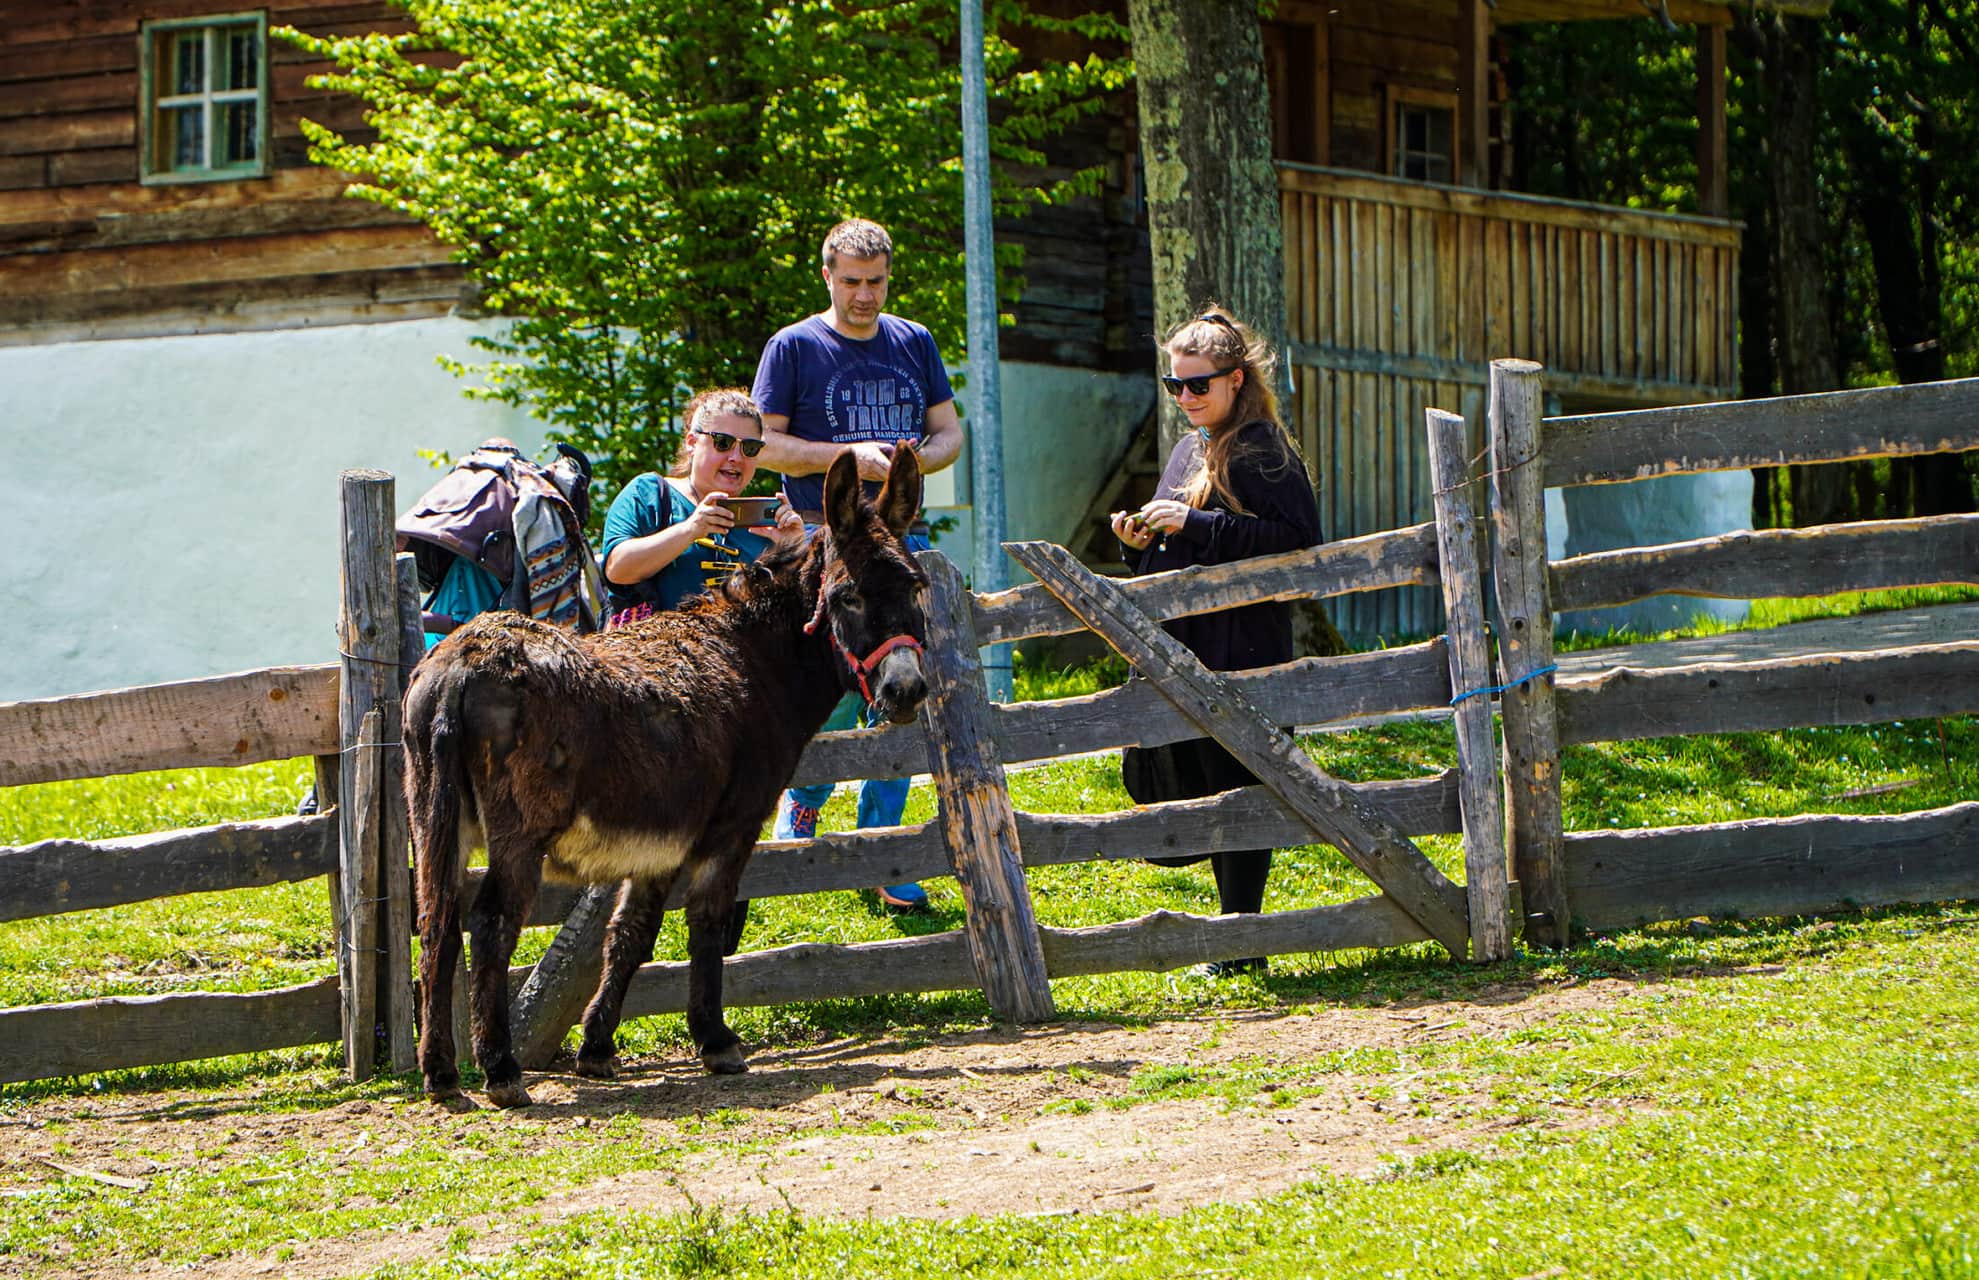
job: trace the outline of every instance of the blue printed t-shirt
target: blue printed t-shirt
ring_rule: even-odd
[[[712,548],[694,542],[660,572],[636,584],[622,585],[606,580],[608,599],[615,612],[643,602],[661,610],[675,608],[687,597],[708,592],[740,565],[755,561],[771,544],[769,539],[737,527],[723,534]],[[604,521],[603,554],[607,565],[615,548],[626,540],[651,535],[692,516],[696,503],[657,474],[647,473],[636,477],[613,501]]]
[[[924,326],[881,312],[878,334],[867,340],[847,339],[816,314],[777,332],[764,349],[751,393],[763,413],[787,417],[789,433],[806,440],[850,444],[872,441],[891,443],[923,439],[928,409],[954,399],[950,383],[932,335]],[[785,499],[799,510],[816,511],[823,507],[823,473],[783,478]]]

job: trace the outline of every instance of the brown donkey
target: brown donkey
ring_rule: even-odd
[[[449,637],[420,665],[406,697],[405,733],[421,937],[421,1061],[426,1092],[437,1100],[460,1092],[452,1030],[452,980],[461,949],[461,878],[471,848],[486,843],[489,869],[470,909],[473,1051],[497,1106],[530,1103],[512,1047],[507,976],[512,953],[544,877],[587,883],[624,882],[605,942],[602,980],[584,1016],[578,1073],[606,1079],[615,1073],[615,1035],[626,990],[636,969],[650,958],[669,890],[684,877],[689,953],[689,1028],[709,1071],[745,1071],[740,1042],[722,1018],[722,962],[739,935],[747,904],[735,901],[745,863],[803,748],[846,691],[858,690],[895,723],[910,722],[927,691],[922,666],[924,576],[899,541],[921,504],[921,477],[915,452],[901,448],[876,503],[864,496],[851,455],[842,453],[826,475],[825,528],[809,541],[779,545],[704,600],[615,631],[580,638],[509,612],[482,615]]]

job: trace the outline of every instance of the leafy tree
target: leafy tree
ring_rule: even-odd
[[[318,38],[287,27],[279,34],[341,68],[317,83],[364,99],[373,134],[347,136],[305,120],[312,158],[360,177],[352,193],[410,214],[455,248],[492,312],[515,318],[507,337],[475,340],[494,360],[453,368],[486,377],[485,396],[524,406],[598,461],[599,481],[612,489],[673,452],[677,411],[694,388],[750,383],[761,347],[775,329],[823,306],[816,248],[831,224],[852,215],[886,224],[898,245],[894,296],[955,357],[963,348],[964,276],[957,233],[963,204],[954,0],[726,0],[401,0],[416,28],[411,34]],[[1053,25],[1097,37],[1118,31],[1103,17],[1049,22],[1006,0],[988,6],[997,212],[1093,185],[1090,173],[1046,187],[1019,181],[1012,168],[1040,163],[1035,144],[1092,107],[1127,74],[1121,64],[1094,58],[1025,68],[1001,28]],[[1019,263],[999,252],[1006,279]]]

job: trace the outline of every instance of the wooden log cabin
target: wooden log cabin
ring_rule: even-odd
[[[1725,102],[1727,5],[1685,0],[1431,0],[1357,4],[1282,0],[1264,32],[1281,196],[1294,426],[1314,473],[1328,536],[1341,537],[1417,523],[1433,516],[1423,423],[1426,406],[1464,412],[1477,439],[1489,359],[1513,355],[1543,362],[1554,405],[1590,411],[1736,398],[1739,224],[1728,218]],[[1509,173],[1504,84],[1492,34],[1513,24],[1594,20],[1672,21],[1692,26],[1696,40],[1699,212],[1661,213],[1538,197],[1500,189]],[[1342,630],[1359,635],[1430,631],[1440,624],[1433,592],[1412,589],[1335,603]]]

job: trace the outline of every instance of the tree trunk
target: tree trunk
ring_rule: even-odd
[[[1824,255],[1829,238],[1816,179],[1819,106],[1816,95],[1820,58],[1820,31],[1814,20],[1779,16],[1758,18],[1763,51],[1765,92],[1771,103],[1768,126],[1770,205],[1773,222],[1772,262],[1776,302],[1774,323],[1781,393],[1792,394],[1835,390],[1840,385],[1839,364],[1829,308]],[[1847,463],[1793,467],[1792,492],[1794,525],[1803,526],[1846,520],[1851,504]]]
[[[1844,142],[1855,186],[1852,207],[1871,252],[1879,314],[1899,381],[1906,384],[1942,380],[1946,373],[1941,296],[1939,292],[1934,231],[1935,179],[1928,167],[1908,164],[1891,139],[1880,132],[1858,126],[1845,132]],[[1890,459],[1889,514],[1894,516],[1950,514],[1974,509],[1963,455],[1929,455]],[[1917,110],[1911,128],[1917,143],[1928,152],[1936,132],[1927,106]],[[1912,12],[1912,39],[1918,39]]]
[[[1164,331],[1210,301],[1220,302],[1267,340],[1283,359],[1286,332],[1279,194],[1270,149],[1272,134],[1257,6],[1218,0],[1129,0],[1143,165],[1152,248],[1157,328]],[[1172,403],[1164,407],[1160,437],[1163,458],[1186,428],[1186,421]]]

